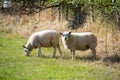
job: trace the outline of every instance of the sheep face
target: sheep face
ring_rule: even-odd
[[[31,51],[32,50],[27,49],[27,47],[23,45],[24,51],[26,56],[30,56],[29,55]]]
[[[30,53],[28,49],[24,48],[25,55],[28,56],[29,56],[29,52]]]
[[[69,39],[71,32],[65,32],[62,34],[61,32],[62,38],[63,40],[67,41]]]
[[[69,39],[71,32],[63,32],[65,33],[60,33],[62,36],[62,40],[63,44],[66,49],[68,48],[67,43]]]

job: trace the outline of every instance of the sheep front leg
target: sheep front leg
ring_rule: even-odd
[[[42,56],[41,49],[42,48],[38,48],[38,57],[41,56]]]
[[[72,50],[71,48],[72,59],[74,59],[75,55],[75,50]]]
[[[53,53],[52,58],[55,58],[56,49],[55,47]]]
[[[58,44],[58,48],[60,55],[61,57],[62,55],[61,50],[59,45]]]

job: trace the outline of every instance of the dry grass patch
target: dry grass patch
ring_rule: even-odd
[[[114,25],[106,23],[101,23],[99,19],[96,19],[96,22],[93,22],[88,18],[85,24],[74,30],[69,29],[68,26],[69,22],[64,20],[60,22],[59,23],[58,16],[53,20],[52,19],[51,14],[52,14],[50,10],[46,10],[46,11],[41,12],[41,14],[29,15],[30,16],[24,15],[16,16],[4,15],[0,15],[1,20],[2,18],[0,25],[0,32],[16,33],[17,34],[23,37],[27,40],[28,37],[33,33],[37,31],[39,31],[47,29],[53,29],[58,31],[59,32],[67,31],[78,32],[84,32],[88,31],[92,32],[97,36],[98,40],[98,45],[96,49],[97,50],[97,54],[98,58],[103,60],[106,59],[106,56],[112,56],[117,60],[112,60],[112,62],[117,61],[119,64],[119,59],[120,61],[118,54],[120,53],[120,46],[119,48],[120,42],[120,31],[119,31],[116,29],[115,29]],[[82,58],[82,56],[86,58],[85,56],[88,55],[88,56],[92,54],[91,53],[89,50],[85,52],[77,52],[76,56],[77,55],[81,57],[79,58]],[[117,55],[118,57],[116,57],[116,53]],[[66,53],[65,51],[64,53]],[[108,57],[107,59],[109,59]],[[62,46],[62,43],[61,44]]]

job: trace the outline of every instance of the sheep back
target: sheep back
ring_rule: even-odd
[[[34,48],[43,47],[51,47],[51,46],[55,47],[59,44],[59,40],[60,36],[59,33],[58,33],[54,30],[45,30],[43,31],[37,32],[33,34],[32,35],[29,39],[26,46],[30,45],[30,46]]]
[[[97,44],[97,40],[96,35],[95,37],[92,33],[88,32],[84,32],[80,33],[71,33],[69,39],[66,44],[67,44],[68,48],[76,50],[84,50],[82,51],[89,49],[89,46],[93,46],[91,47],[95,48]]]

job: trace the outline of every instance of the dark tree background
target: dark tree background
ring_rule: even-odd
[[[67,20],[71,22],[73,23],[69,26],[72,27],[74,29],[81,25],[85,22],[86,18],[86,16],[91,16],[91,20],[94,21],[95,21],[95,16],[100,17],[106,20],[113,21],[118,27],[119,29],[120,27],[120,0],[1,0],[0,3],[0,12],[4,14],[17,15],[26,14],[31,15],[35,13],[37,13],[43,10],[50,8],[56,8],[59,14],[59,20],[61,19],[61,15],[63,15],[65,18]],[[3,6],[5,2],[6,1],[11,2],[11,6],[10,6],[6,8]]]

